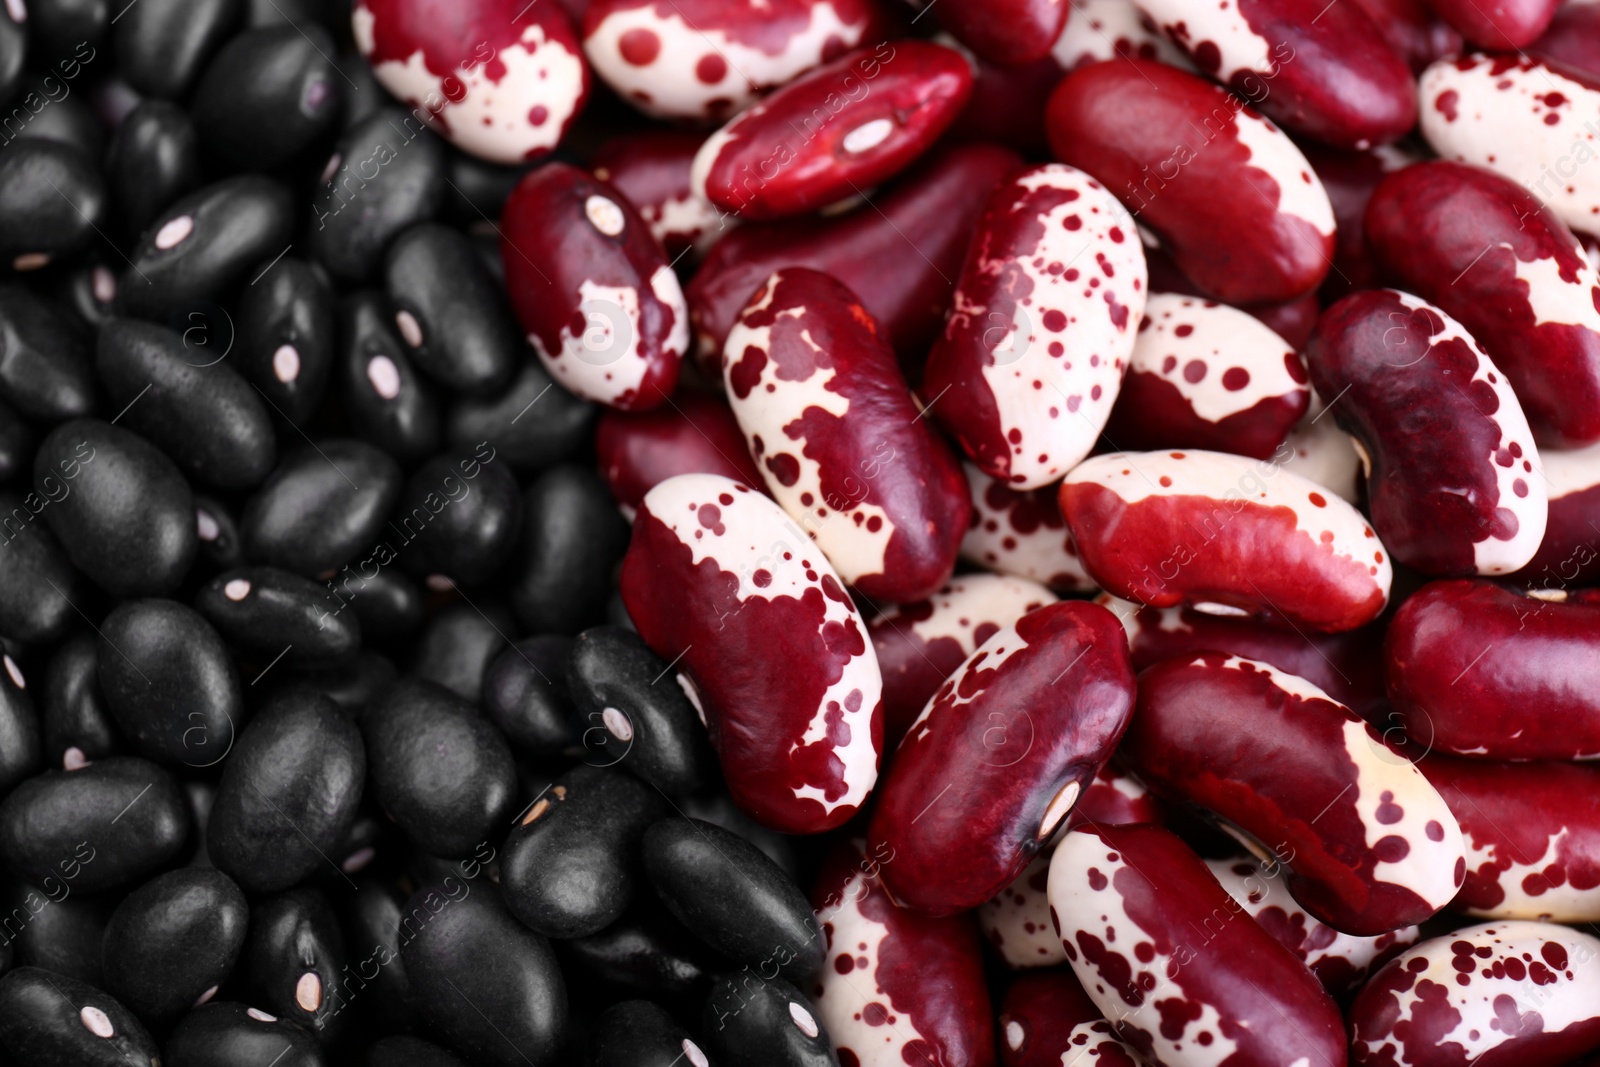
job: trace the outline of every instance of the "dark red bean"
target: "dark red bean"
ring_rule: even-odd
[[[1579,585],[1592,585],[1600,571],[1600,537],[1596,533],[1596,526],[1600,526],[1600,444],[1576,451],[1542,449],[1540,456],[1549,495],[1549,514],[1544,538],[1534,558],[1515,576],[1533,588],[1561,589]]]
[[[1064,969],[1021,977],[1007,989],[997,1020],[1000,1040],[1000,1063],[1005,1067],[1059,1067],[1063,1060],[1086,1067],[1110,1067],[1115,1064],[1139,1064],[1139,1054],[1121,1041],[1070,970]]]
[[[1459,55],[1463,46],[1461,34],[1436,15],[1434,9],[1423,0],[1356,0],[1357,5],[1364,11],[1394,49],[1404,57],[1414,73],[1419,73],[1434,61]]]
[[[939,22],[965,45],[987,61],[1008,66],[1017,66],[1038,60],[1046,56],[1068,20],[1072,5],[1062,0],[956,0],[938,9]],[[926,10],[930,5],[923,0],[910,0],[913,6]]]
[[[1595,75],[1600,75],[1600,9],[1588,3],[1561,4],[1543,35],[1527,47],[1528,53],[1545,60],[1565,64]]]
[[[1550,23],[1560,5],[1560,0],[1514,0],[1494,5],[1486,12],[1468,0],[1428,0],[1429,5],[1470,43],[1479,47],[1499,51],[1518,51],[1538,38]]]
[[[1364,226],[1365,213],[1372,194],[1387,174],[1416,162],[1409,153],[1399,146],[1382,146],[1366,151],[1345,151],[1307,144],[1303,150],[1329,197],[1337,224],[1334,268],[1320,290],[1330,300],[1347,295],[1352,291],[1380,286],[1384,279],[1381,268],[1367,244]],[[1295,347],[1303,347],[1303,338]]]
[[[608,409],[601,417],[595,431],[596,461],[624,515],[635,515],[647,492],[658,483],[678,474],[702,473],[722,475],[761,490],[765,483],[728,404],[720,397],[694,389],[679,392],[668,404],[648,412],[628,413]]]
[[[673,264],[692,247],[702,252],[729,230],[719,211],[692,191],[691,170],[694,157],[705,138],[701,133],[687,130],[654,129],[621,134],[603,144],[591,158],[592,171],[597,178],[612,185],[632,203],[659,242]],[[655,8],[635,8],[643,18],[658,18]]]

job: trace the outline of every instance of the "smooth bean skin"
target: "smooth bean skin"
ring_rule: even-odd
[[[1544,538],[1534,557],[1514,578],[1530,587],[1556,589],[1592,585],[1600,571],[1600,546],[1596,543],[1590,523],[1600,524],[1600,444],[1577,450],[1543,449],[1540,455],[1549,494],[1549,514]]]
[[[1526,49],[1529,53],[1541,58],[1566,64],[1600,76],[1600,13],[1592,5],[1580,4],[1560,5],[1545,32]]]
[[[513,553],[513,575],[509,592],[511,606],[524,629],[534,633],[574,633],[602,620],[604,600],[611,587],[612,570],[627,549],[627,522],[619,515],[601,478],[590,468],[564,463],[550,468],[526,486],[523,497],[523,519],[519,542]]]
[[[334,1022],[343,1011],[347,958],[342,936],[332,909],[320,889],[304,886],[258,901],[251,911],[250,929],[239,966],[247,984],[260,998],[266,1010],[330,1041],[345,1029],[345,1021]]]
[[[471,448],[486,440],[520,475],[537,471],[569,458],[587,443],[597,407],[556,385],[538,360],[525,358],[509,385],[500,393],[488,398],[458,396],[444,415],[444,437],[449,446]]]
[[[994,2],[979,0],[959,0],[939,11],[940,24],[982,59],[1008,67],[1021,66],[1045,58],[1070,19],[1071,5],[1060,0],[1001,0]],[[926,10],[929,6],[919,0],[912,0],[913,5]]]
[[[9,792],[18,784],[39,771],[43,765],[40,722],[21,670],[9,655],[1,654],[5,675],[0,681],[0,798]]]
[[[607,410],[601,416],[594,432],[598,466],[619,506],[631,520],[647,492],[662,481],[679,474],[706,473],[722,475],[759,489],[765,484],[727,401],[705,392],[680,390],[671,403],[648,412],[633,413]]]
[[[452,449],[422,464],[408,480],[394,521],[406,537],[415,537],[415,546],[406,556],[409,567],[417,573],[442,574],[461,586],[474,587],[489,579],[512,555],[520,528],[523,502],[520,487],[506,464],[496,462],[499,453],[485,441],[471,451]]]
[[[701,1030],[714,1062],[739,1063],[756,1062],[782,1067],[838,1067],[840,1062],[828,1033],[820,1026],[811,1004],[794,986],[780,979],[762,980],[744,974],[724,976],[716,982],[708,996],[702,1013]]]
[[[17,270],[35,269],[82,252],[95,238],[95,227],[105,219],[109,200],[104,181],[87,158],[68,145],[37,138],[21,138],[0,159],[0,251],[0,261]]]
[[[406,338],[412,358],[424,375],[453,391],[483,396],[495,394],[510,380],[523,349],[514,324],[487,270],[474,252],[467,237],[457,229],[426,222],[405,232],[390,246],[384,270],[387,291],[399,315],[410,315],[419,330],[417,344]]]
[[[1430,0],[1430,7],[1468,42],[1481,48],[1498,50],[1519,50],[1535,41],[1550,24],[1560,6],[1560,0],[1516,0],[1491,6],[1487,12],[1466,0]]]
[[[37,890],[17,882],[12,893],[13,910],[19,905],[34,913],[15,939],[15,957],[17,965],[36,967],[101,988],[104,983],[102,952],[103,936],[113,910],[114,897],[72,895],[73,887],[63,874],[44,879],[43,888]]]
[[[1024,975],[1007,989],[996,1020],[1001,1037],[1000,1063],[1005,1067],[1058,1067],[1064,1058],[1083,1067],[1108,1067],[1112,1064],[1139,1063],[1138,1053],[1115,1036],[1115,1031],[1087,995],[1070,969]]]
[[[105,168],[110,195],[121,228],[132,237],[139,237],[160,214],[201,182],[199,138],[188,112],[172,102],[154,97],[142,101],[119,123],[108,146]]]
[[[56,303],[37,297],[16,285],[0,285],[0,395],[16,407],[22,416],[36,422],[53,423],[92,414],[96,404],[92,349],[86,332]]]
[[[573,728],[574,716],[566,680],[566,668],[573,644],[572,639],[561,635],[540,635],[519,641],[495,655],[483,676],[482,697],[485,713],[500,728],[513,748],[536,756],[555,756],[577,745],[579,738]]]
[[[207,60],[243,21],[247,10],[244,0],[160,0],[141,11],[131,11],[112,28],[112,43],[120,75],[143,95],[174,99],[182,97],[202,71]]]
[[[1356,0],[1392,46],[1405,58],[1414,73],[1419,73],[1436,60],[1459,55],[1463,49],[1462,35],[1447,22],[1440,18],[1424,0]]]
[[[490,605],[487,612],[471,604],[455,603],[429,617],[413,651],[412,671],[416,676],[439,684],[476,704],[482,695],[483,679],[488,665],[506,644],[505,632],[515,626],[505,609]]]
[[[424,624],[423,592],[409,577],[392,569],[379,570],[369,578],[364,570],[356,575],[341,574],[335,584],[335,595],[340,599],[339,612],[351,607],[360,621],[361,631],[366,642],[380,644],[409,636]]]
[[[114,754],[123,748],[123,742],[98,687],[99,637],[89,631],[76,631],[59,644],[44,670],[39,697],[42,749],[46,766],[68,769],[77,760],[97,760]]]
[[[25,1067],[65,1067],[69,1064],[93,1067],[133,1064],[159,1064],[159,1048],[134,1013],[102,991],[86,983],[34,967],[20,967],[0,977],[0,1047]]]
[[[325,274],[317,266],[299,257],[285,255],[247,286],[238,306],[235,369],[258,388],[275,413],[297,426],[305,423],[321,400],[334,362],[337,341],[335,296]]]
[[[36,446],[36,436],[32,428],[9,403],[0,398],[0,483],[8,482],[22,473]]]
[[[704,1054],[688,1032],[667,1012],[650,1001],[634,1000],[616,1004],[609,1008],[595,1021],[589,1044],[588,1067],[672,1067],[682,1061],[693,1063],[706,1063]]]
[[[704,140],[704,134],[696,130],[652,129],[624,132],[607,140],[590,158],[592,173],[611,184],[634,205],[672,262],[694,250],[701,253],[715,241],[725,227],[720,224],[717,209],[694,194],[691,185],[691,169],[695,153]]]
[[[331,56],[336,52],[332,37],[319,26],[282,25],[252,29],[233,37],[214,55],[195,89],[193,110],[196,129],[209,150],[232,166],[242,170],[271,171],[294,159],[333,129],[339,120],[345,82],[338,76]]]
[[[243,567],[223,571],[202,587],[195,600],[196,609],[230,642],[269,659],[281,655],[298,662],[332,662],[351,658],[362,643],[359,620],[355,612],[341,613],[324,586],[285,571],[264,567]]]
[[[338,380],[353,429],[363,438],[409,466],[437,452],[441,434],[438,398],[418,374],[397,329],[393,305],[382,293],[365,290],[344,299],[340,309],[340,333],[342,350],[338,357]]]
[[[277,469],[246,503],[240,523],[246,559],[312,578],[342,566],[369,547],[383,529],[401,488],[401,468],[392,456],[361,440],[324,440],[286,455]]]
[[[678,1002],[688,998],[698,1000],[710,986],[715,971],[727,962],[660,909],[637,908],[595,935],[559,943],[562,959],[577,975],[590,978],[627,995],[651,997]]]
[[[1099,587],[1084,569],[1080,555],[1062,515],[1057,486],[1049,485],[1030,490],[1012,489],[1005,478],[995,478],[970,462],[963,464],[971,496],[973,515],[961,549],[962,559],[987,570],[1037,582],[1060,594],[1095,591]]]
[[[196,1008],[183,1018],[168,1040],[165,1061],[169,1067],[234,1067],[239,1064],[272,1062],[272,1057],[280,1056],[275,1067],[323,1067],[325,1061],[314,1037],[299,1027],[259,1009],[234,1002],[211,1002]]]
[[[47,507],[47,500],[30,491],[26,496],[0,489],[0,527],[6,536],[0,547],[0,582],[9,592],[0,602],[0,636],[25,643],[48,642],[60,637],[71,624],[71,605],[82,579],[46,523],[35,521],[35,510]]]
[[[243,891],[222,872],[202,867],[187,867],[158,876],[126,896],[111,917],[104,936],[105,988],[153,1026],[164,1029],[189,1012],[201,997],[213,994],[232,972],[245,941],[250,912]]]
[[[392,1035],[377,1042],[369,1049],[365,1061],[365,1067],[466,1067],[465,1063],[441,1047],[414,1037],[399,1035]]]

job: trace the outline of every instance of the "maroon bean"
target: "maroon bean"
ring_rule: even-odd
[[[1337,1006],[1297,958],[1250,919],[1181,839],[1156,826],[1080,827],[1066,836],[1052,860],[1048,894],[1071,965],[1084,988],[1125,1042],[1158,1067],[1186,1067],[1225,1063],[1232,1067],[1275,1067],[1297,1063],[1341,1065],[1345,1056],[1344,1032]]]
[[[1235,305],[1293,300],[1314,290],[1328,273],[1336,229],[1329,199],[1302,154],[1282,132],[1229,92],[1196,76],[1153,62],[1119,59],[1088,65],[1071,74],[1055,91],[1047,112],[1048,132],[1056,157],[1097,177],[1148,227],[1156,232],[1180,269],[1209,295]]]
[[[1447,23],[1439,18],[1424,0],[1355,0],[1356,4],[1364,11],[1394,49],[1404,57],[1414,73],[1419,73],[1436,60],[1458,56],[1463,48],[1462,36]]]
[[[609,185],[570,165],[552,162],[528,175],[513,190],[501,215],[502,257],[510,299],[529,340],[556,381],[580,396],[625,410],[645,410],[656,406],[673,392],[689,337],[687,311],[681,287],[659,244],[627,199]]]
[[[1362,149],[1397,139],[1409,132],[1416,120],[1416,98],[1411,73],[1403,57],[1391,47],[1359,4],[1326,6],[1315,0],[1262,0],[1231,6],[1186,4],[1181,0],[1139,0],[1141,10],[1154,19],[1200,70],[1254,102],[1262,113],[1298,134],[1339,147]]]
[[[1429,583],[1403,603],[1390,624],[1385,640],[1385,673],[1389,697],[1410,738],[1444,752],[1500,760],[1600,758],[1600,604],[1560,591],[1524,596],[1485,581],[1455,580]]]
[[[1056,831],[1122,736],[1135,698],[1131,664],[1114,616],[1096,605],[1073,601],[1047,605],[998,630],[945,682],[896,751],[869,828],[869,841],[893,850],[896,860],[881,872],[885,888],[899,905],[924,914],[941,915],[976,907],[1008,886]]]
[[[1543,449],[1540,454],[1549,494],[1549,516],[1544,538],[1536,555],[1515,577],[1533,588],[1559,589],[1600,582],[1600,445],[1593,445],[1581,450],[1569,451]]]
[[[1005,66],[1020,66],[1046,57],[1069,17],[1070,5],[1066,0],[948,0],[938,8],[939,23],[985,61]],[[908,0],[913,6],[925,11],[933,5],[928,0]]]
[[[1270,462],[1201,450],[1152,453],[1114,453],[1090,459],[1070,472],[1060,488],[1061,507],[1088,574],[1113,596],[1158,608],[1182,603],[1220,605],[1222,613],[1267,613],[1296,626],[1327,632],[1349,631],[1374,620],[1386,604],[1393,571],[1388,554],[1360,513],[1328,490]]]
[[[1292,301],[1244,306],[1239,308],[1276,332],[1296,350],[1301,349],[1311,333],[1321,309],[1316,293],[1309,293]],[[1152,294],[1167,293],[1203,298],[1208,296],[1181,272],[1151,234],[1142,232],[1149,275],[1149,289]]]
[[[765,486],[727,402],[714,394],[684,389],[663,405],[648,412],[607,411],[599,420],[594,436],[597,464],[620,507],[631,519],[652,487],[675,475],[698,473],[722,475],[760,490]]]
[[[1545,32],[1562,0],[1505,0],[1481,7],[1472,0],[1427,0],[1430,7],[1468,42],[1481,48],[1499,51],[1517,51],[1537,40]]]
[[[1119,389],[1146,299],[1144,254],[1133,222],[1101,184],[1075,168],[1053,163],[1028,169],[1000,186],[989,199],[962,272],[944,334],[930,354],[921,392],[931,413],[981,469],[1018,489],[1033,489],[1055,481],[1089,453],[1104,426]]]
[[[739,114],[709,138],[697,154],[693,170],[693,189],[719,208],[747,219],[770,219],[805,214],[845,200],[898,174],[931,146],[959,114],[971,90],[972,69],[958,52],[932,43],[906,39],[853,51],[791,82]]]
[[[1061,512],[1055,485],[1020,491],[1008,487],[1004,481],[992,478],[970,463],[964,464],[973,506],[972,523],[961,545],[962,559],[993,571],[1033,580],[1061,593],[1092,592],[1098,588],[1085,572]]]
[[[815,833],[838,826],[855,814],[876,782],[882,737],[881,677],[858,612],[826,558],[775,502],[739,483],[717,475],[692,474],[673,477],[650,490],[637,516],[619,580],[622,599],[642,638],[661,659],[677,665],[684,688],[706,722],[734,800],[761,824],[788,833]]]
[[[987,141],[1001,144],[1034,158],[1049,155],[1044,129],[1044,112],[1049,95],[1065,73],[1054,58],[1048,55],[1020,66],[997,65],[974,54],[952,36],[943,33],[936,38],[937,42],[960,51],[974,68],[974,83],[966,105],[949,130],[948,137],[965,141]]]
[[[1514,391],[1484,350],[1455,319],[1412,295],[1389,289],[1363,291],[1342,299],[1323,315],[1306,353],[1318,394],[1338,398],[1330,413],[1361,445],[1373,526],[1398,560],[1429,575],[1505,574],[1517,570],[1531,559],[1543,538],[1547,517],[1547,488],[1533,436]]]
[[[1526,48],[1527,52],[1538,58],[1574,67],[1591,75],[1600,75],[1600,6],[1580,1],[1561,4],[1544,34]]]
[[[855,295],[830,276],[804,267],[774,273],[755,293],[727,338],[723,375],[731,406],[772,495],[811,535],[845,581],[873,600],[908,602],[928,597],[949,580],[969,518],[968,492],[954,453],[921,416],[898,368],[895,354]]]
[[[1125,1067],[1142,1062],[1136,1052],[1117,1038],[1113,1029],[1070,970],[1062,970],[1026,975],[1008,987],[998,1018],[1001,1042],[1000,1063],[1005,1067],[1060,1067],[1064,1063],[1079,1067]]]
[[[1384,279],[1382,269],[1368,248],[1364,226],[1365,213],[1373,192],[1387,174],[1412,164],[1416,160],[1400,146],[1385,145],[1366,151],[1344,151],[1308,144],[1303,150],[1329,196],[1337,226],[1334,268],[1325,281],[1321,291],[1331,301],[1357,290],[1380,287]],[[1297,347],[1302,347],[1309,336],[1310,329]]]
[[[622,134],[607,141],[592,157],[592,171],[599,180],[608,182],[630,201],[674,264],[690,247],[703,251],[727,229],[719,221],[720,212],[692,192],[690,174],[693,158],[705,137],[693,131],[654,129]]]

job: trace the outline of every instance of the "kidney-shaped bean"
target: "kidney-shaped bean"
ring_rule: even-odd
[[[1334,218],[1326,193],[1303,155],[1283,133],[1228,91],[1180,70],[1144,60],[1115,59],[1081,68],[1058,86],[1047,111],[1048,134],[1057,157],[1094,175],[1159,236],[1180,269],[1207,293],[1232,304],[1288,301],[1314,290],[1328,273],[1334,248]]]
[[[1593,74],[1600,74],[1600,8],[1593,4],[1580,2],[1561,5],[1543,35],[1527,48],[1528,52],[1540,58],[1568,65]]]
[[[1045,606],[994,632],[940,688],[897,749],[870,826],[869,841],[895,852],[896,861],[881,872],[885,888],[900,905],[927,914],[947,914],[979,906],[1009,885],[1054,833],[1119,741],[1134,706],[1133,671],[1115,617],[1096,605],[1071,600]]]
[[[1068,72],[1097,61],[1125,57],[1157,61],[1182,70],[1193,69],[1190,61],[1131,0],[1076,0],[1060,35],[1052,46],[1051,55],[1061,70]]]
[[[691,174],[693,159],[705,136],[699,131],[655,128],[623,133],[606,141],[592,156],[590,162],[594,176],[615,186],[634,206],[674,263],[692,247],[702,253],[729,230],[719,211],[692,191]]]
[[[1064,1063],[1079,1067],[1132,1067],[1142,1062],[1137,1052],[1117,1038],[1113,1029],[1070,970],[1064,969],[1024,976],[1011,985],[1003,999],[997,1019],[1001,1041],[1000,1062],[1003,1067],[1060,1067]]]
[[[1089,575],[1114,596],[1155,607],[1202,603],[1277,616],[1293,624],[1331,633],[1352,629],[1374,620],[1386,604],[1393,570],[1387,552],[1358,511],[1329,491],[1274,464],[1212,451],[1108,454],[1084,462],[1066,477],[1060,492],[1062,510]]]
[[[764,484],[728,404],[718,396],[694,390],[683,390],[667,404],[647,412],[621,412],[610,408],[600,418],[594,436],[597,464],[621,510],[630,518],[636,513],[647,492],[662,481],[679,474],[701,473],[718,474],[760,489]]]
[[[1019,489],[1036,488],[1056,480],[1089,453],[1106,422],[1118,392],[1146,302],[1146,270],[1142,246],[1131,218],[1099,182],[1073,167],[1050,163],[1016,175],[992,193],[968,254],[944,335],[929,356],[922,393],[933,417],[949,431],[981,469]]]
[[[961,547],[962,559],[990,570],[1039,582],[1061,593],[1096,591],[1097,586],[1086,574],[1061,512],[1055,485],[1029,490],[1014,490],[1004,480],[993,478],[971,463],[964,463],[973,505],[972,520]]]
[[[1031,63],[1047,56],[1070,16],[1072,5],[1064,0],[955,0],[940,7],[938,13],[939,22],[967,47],[988,62],[1010,67]],[[927,0],[910,0],[913,6],[926,10],[934,5]]]
[[[1593,585],[1600,574],[1600,443],[1584,449],[1570,451],[1542,449],[1540,455],[1549,497],[1549,514],[1544,538],[1534,557],[1516,577],[1534,588],[1565,588],[1577,585]]]
[[[808,536],[771,500],[739,483],[717,475],[697,474],[671,477],[646,494],[621,571],[620,594],[643,640],[665,661],[676,664],[687,692],[705,719],[735,801],[759,822],[784,832],[813,833],[839,826],[857,811],[876,782],[882,743],[882,681],[862,620],[834,570]]]

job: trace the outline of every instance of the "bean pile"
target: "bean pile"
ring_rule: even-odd
[[[1600,1062],[1600,101],[1600,0],[3,0],[0,19],[0,1067],[1589,1067]]]

